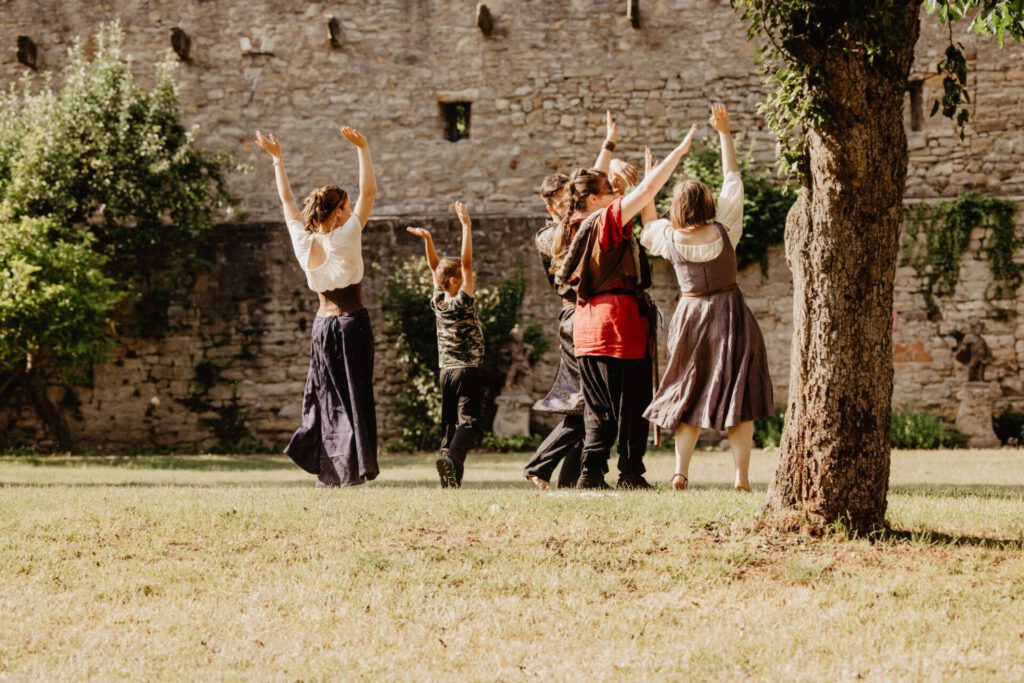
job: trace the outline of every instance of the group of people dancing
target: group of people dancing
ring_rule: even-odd
[[[721,141],[723,182],[717,202],[710,188],[695,179],[682,179],[674,187],[668,216],[660,219],[654,201],[691,147],[698,125],[657,165],[646,148],[643,179],[633,166],[613,157],[619,130],[609,112],[605,138],[594,166],[546,177],[539,190],[550,218],[534,239],[549,282],[563,302],[558,321],[560,362],[552,388],[533,409],[563,415],[523,471],[537,489],[548,490],[557,467],[559,488],[606,489],[612,448],[617,448],[618,489],[649,490],[644,462],[651,426],[674,433],[675,471],[669,485],[674,490],[688,489],[690,461],[702,428],[727,432],[735,467],[734,488],[749,492],[748,472],[755,420],[773,416],[774,400],[763,336],[737,285],[736,243],[742,235],[744,195],[727,110],[714,104],[708,121]],[[376,416],[373,389],[374,338],[362,294],[361,235],[374,204],[376,186],[369,146],[361,133],[345,126],[340,134],[358,149],[360,194],[354,205],[346,192],[333,184],[310,192],[300,213],[286,175],[282,150],[275,136],[256,133],[256,144],[272,156],[278,191],[295,254],[320,305],[312,330],[310,365],[303,399],[302,422],[284,451],[303,469],[317,476],[318,486],[353,486],[378,477]],[[437,472],[442,488],[461,488],[467,454],[480,432],[481,404],[479,367],[485,353],[483,331],[476,311],[471,218],[464,204],[455,202],[463,237],[460,256],[438,258],[429,230],[409,226],[408,233],[422,240],[433,283],[429,305],[435,314],[441,386],[441,433]],[[668,362],[663,376],[656,376],[658,310],[650,297],[651,273],[648,254],[669,260],[679,282],[679,300],[667,334]]]

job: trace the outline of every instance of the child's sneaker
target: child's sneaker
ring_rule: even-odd
[[[455,467],[453,462],[448,456],[441,456],[435,462],[441,485],[442,488],[457,488],[458,484],[456,478]]]

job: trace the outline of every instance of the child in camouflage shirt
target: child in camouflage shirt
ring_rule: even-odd
[[[456,202],[455,210],[462,226],[462,258],[437,258],[430,232],[426,229],[409,227],[408,232],[423,239],[428,262],[433,274],[434,288],[430,304],[436,319],[442,399],[442,432],[441,455],[436,462],[442,488],[461,488],[466,456],[478,429],[481,408],[479,367],[484,353],[483,331],[477,315],[473,294],[475,285],[472,261],[472,240],[470,216],[462,202]]]

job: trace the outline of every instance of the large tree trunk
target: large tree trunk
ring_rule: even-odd
[[[863,55],[814,44],[814,37],[799,46],[801,57],[821,68],[820,86],[828,95],[827,123],[806,133],[809,152],[809,173],[786,224],[786,253],[794,278],[794,335],[792,339],[790,393],[780,463],[768,495],[769,511],[799,510],[818,526],[841,522],[860,534],[882,527],[886,511],[890,453],[889,434],[893,377],[891,328],[894,278],[907,162],[907,149],[903,118],[904,93],[918,35],[919,0],[893,3],[894,22],[903,44],[888,58],[879,57],[872,65]]]
[[[33,372],[29,371],[23,375],[22,384],[33,408],[39,418],[56,442],[59,452],[71,452],[73,444],[70,429],[61,409],[47,397],[45,384]]]

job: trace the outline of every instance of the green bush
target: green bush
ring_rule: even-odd
[[[890,435],[891,448],[904,449],[921,449],[962,448],[966,446],[966,438],[954,428],[936,415],[909,407],[893,411],[891,418]]]
[[[776,177],[770,167],[755,163],[749,151],[738,159],[744,187],[744,233],[736,248],[738,265],[740,270],[754,263],[760,263],[763,272],[767,273],[767,253],[769,248],[783,243],[787,216],[795,197]],[[715,137],[697,150],[684,157],[681,168],[672,179],[671,184],[683,179],[693,179],[701,181],[717,192],[723,183],[720,142]],[[658,204],[661,212],[668,212],[671,197],[663,197]]]
[[[543,440],[542,435],[499,437],[488,431],[483,437],[481,444],[481,449],[488,452],[502,453],[517,452],[534,452],[540,445]]]
[[[775,413],[773,417],[755,421],[754,445],[759,448],[777,448],[781,444],[781,440],[785,419],[785,411],[786,409],[784,405],[777,405],[775,409]]]
[[[1008,406],[1003,412],[993,419],[993,429],[1003,445],[1019,445],[1024,439],[1024,412],[1015,411]]]
[[[435,318],[429,302],[433,289],[431,271],[422,257],[414,257],[394,267],[385,277],[384,291],[381,302],[389,340],[399,352],[399,359],[405,370],[400,390],[387,398],[389,410],[396,416],[400,439],[388,447],[397,450],[430,450],[438,448],[440,429],[440,390]],[[477,287],[475,294],[478,315],[484,330],[485,354],[480,368],[482,391],[482,427],[489,432],[496,410],[496,399],[504,384],[507,367],[507,348],[511,338],[511,331],[517,322],[525,288],[525,280],[520,272],[492,287]]]
[[[106,358],[112,343],[112,325],[107,317],[122,296],[122,292],[103,271],[104,258],[91,249],[91,238],[87,235],[55,237],[60,232],[52,221],[39,218],[8,219],[0,215],[0,398],[14,388],[22,388],[42,421],[63,451],[71,449],[70,435],[58,404],[53,404],[47,396],[46,387],[53,380],[67,384],[89,381],[92,365]]]

